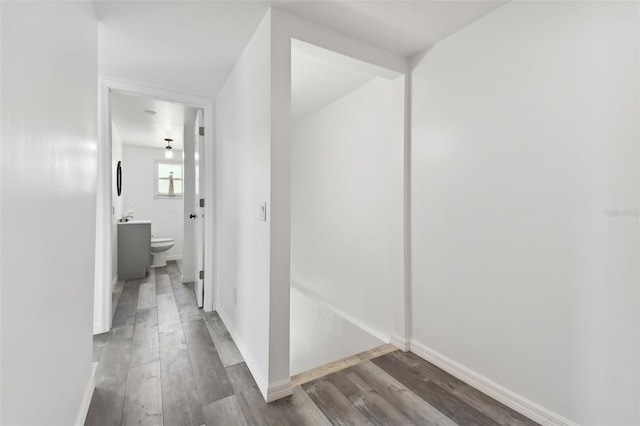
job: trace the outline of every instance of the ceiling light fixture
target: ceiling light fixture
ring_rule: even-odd
[[[167,144],[165,148],[165,158],[170,159],[174,158],[173,157],[172,147],[171,147],[170,143],[174,140],[170,138],[166,138],[163,140],[167,142]]]

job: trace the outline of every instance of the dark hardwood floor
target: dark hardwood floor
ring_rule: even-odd
[[[145,279],[119,283],[114,293],[115,308],[112,331],[94,337],[94,360],[99,362],[96,373],[96,387],[85,425],[150,425],[154,426],[253,425],[531,425],[536,424],[413,354],[396,351],[294,388],[292,396],[269,404],[265,403],[248,369],[224,325],[216,313],[206,313],[197,308],[192,287],[182,284],[180,271],[176,262],[169,262],[167,267],[152,269]]]

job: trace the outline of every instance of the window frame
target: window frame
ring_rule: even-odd
[[[183,162],[179,160],[165,159],[156,159],[154,169],[154,198],[163,199],[182,199],[184,196],[184,167]],[[159,177],[159,164],[176,165],[180,166],[181,170],[182,178],[174,178],[174,183],[177,179],[182,182],[182,193],[173,195],[163,194],[159,193],[159,183],[160,179],[167,179],[169,178]]]

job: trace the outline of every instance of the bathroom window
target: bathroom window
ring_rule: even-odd
[[[183,167],[182,162],[166,160],[156,160],[155,175],[155,196],[159,198],[182,198],[183,194]]]

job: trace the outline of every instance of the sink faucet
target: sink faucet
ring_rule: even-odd
[[[120,222],[127,222],[130,220],[128,219],[133,219],[134,217],[134,216],[129,214],[129,215],[124,216],[124,214],[120,220]]]

